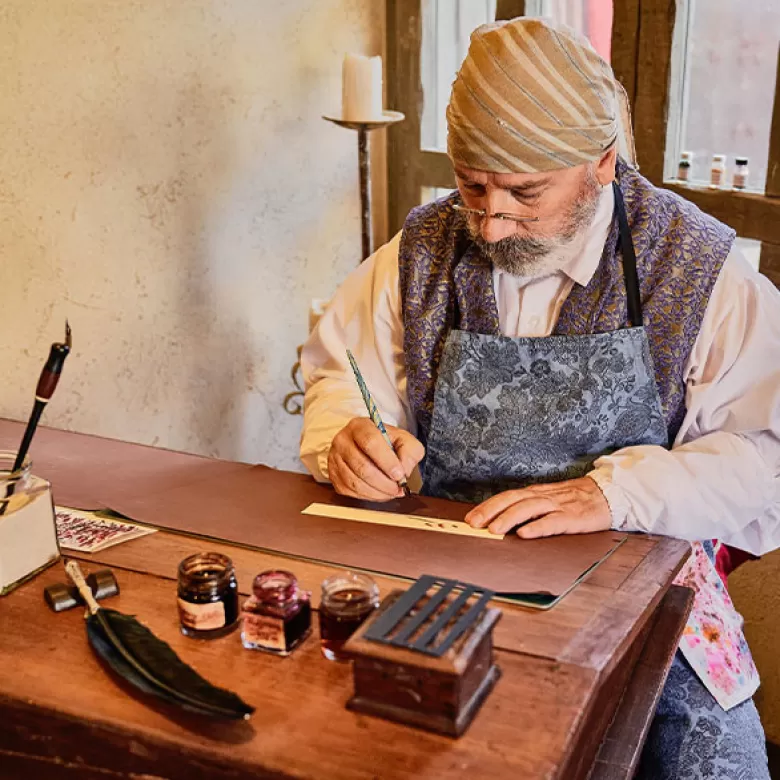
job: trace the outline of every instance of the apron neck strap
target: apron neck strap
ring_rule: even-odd
[[[622,253],[622,262],[627,299],[629,320],[634,327],[642,326],[643,322],[641,300],[636,263],[636,255],[627,218],[623,196],[617,181],[612,181],[619,232],[619,240]]]

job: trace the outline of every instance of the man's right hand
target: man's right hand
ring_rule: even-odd
[[[392,450],[380,432],[369,418],[354,418],[334,437],[328,457],[329,479],[338,493],[356,498],[374,501],[387,501],[404,495],[397,483],[408,477],[424,455],[424,447],[413,435],[402,429],[387,425],[386,430],[393,444]]]

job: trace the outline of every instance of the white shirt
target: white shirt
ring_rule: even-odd
[[[716,281],[685,371],[687,412],[672,449],[647,445],[628,447],[598,459],[589,475],[597,482],[611,507],[613,528],[660,534],[690,540],[717,539],[760,556],[780,546],[780,294],[767,279],[753,270],[738,250],[731,250]],[[352,272],[335,296],[304,347],[301,363],[306,389],[301,458],[316,479],[327,481],[327,456],[332,438],[353,418],[367,413],[346,358],[345,349],[351,349],[385,422],[416,433],[416,424],[407,398],[398,268],[400,233]],[[542,278],[522,279],[494,269],[494,284],[501,332],[508,336],[540,337],[552,333],[560,310],[574,284],[587,285],[598,266],[612,219],[613,199],[611,188],[606,187],[581,252],[559,273]]]

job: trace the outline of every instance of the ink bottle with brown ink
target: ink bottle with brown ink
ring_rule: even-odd
[[[329,660],[348,661],[350,656],[344,652],[343,647],[347,640],[379,605],[379,592],[376,584],[368,575],[350,572],[342,572],[323,580],[319,616],[322,655]]]

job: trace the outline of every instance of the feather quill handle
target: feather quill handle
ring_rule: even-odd
[[[346,352],[354,375],[366,407],[370,418],[392,450],[395,451],[393,444],[388,434],[375,402],[368,389],[354,357],[351,351],[347,348]],[[410,495],[410,491],[406,479],[402,479],[398,483],[406,496]]]
[[[226,719],[248,719],[255,710],[233,693],[212,685],[178,657],[168,644],[162,641],[132,616],[99,606],[75,561],[69,561],[65,567],[68,575],[77,587],[88,608],[88,614],[86,618],[88,639],[95,652],[112,670],[138,689],[191,712]]]

